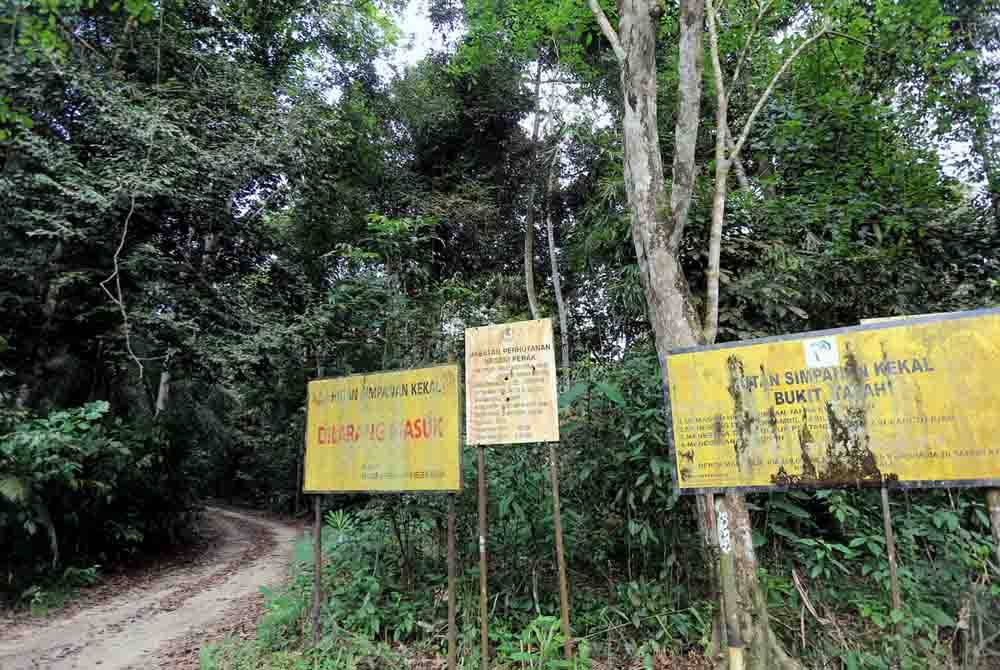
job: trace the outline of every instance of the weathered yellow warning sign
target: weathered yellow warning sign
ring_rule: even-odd
[[[311,381],[308,385],[305,473],[303,490],[307,492],[381,491],[454,491],[460,489],[459,396],[458,368],[454,365],[442,366]]]
[[[488,445],[559,441],[558,400],[552,322],[550,318],[465,329],[467,443],[471,445]]]
[[[914,486],[997,485],[1000,473],[1000,310],[981,310],[737,343],[681,351],[666,357],[667,388],[679,488],[683,493],[715,490],[889,483]]]

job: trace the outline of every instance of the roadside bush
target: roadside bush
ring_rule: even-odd
[[[818,666],[840,661],[845,668],[978,668],[1000,631],[1000,621],[994,613],[1000,612],[1000,589],[995,568],[991,566],[992,548],[989,524],[979,490],[891,492],[902,608],[897,610],[891,607],[889,567],[878,491],[845,490],[799,491],[758,497],[754,516],[767,569],[765,577],[773,617],[798,627],[799,634],[790,636],[790,647],[805,660]]]
[[[46,589],[84,585],[94,581],[98,565],[127,558],[143,548],[178,539],[187,525],[190,510],[162,434],[157,427],[126,426],[108,421],[109,403],[100,400],[72,409],[52,412],[45,417],[23,417],[0,437],[0,559],[8,578],[0,589],[0,596],[37,604]]]

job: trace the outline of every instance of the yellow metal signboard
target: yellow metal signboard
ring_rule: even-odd
[[[307,492],[381,491],[455,491],[460,489],[459,396],[458,368],[454,365],[310,381],[308,385],[305,473],[303,490]]]
[[[552,323],[551,319],[540,319],[465,329],[467,443],[471,445],[493,445],[559,441],[558,399]]]
[[[882,483],[905,486],[997,485],[1000,481],[1000,310],[981,310],[804,334],[679,351],[666,357],[667,393],[679,490],[689,493],[730,489],[759,490],[805,486],[817,487]]]

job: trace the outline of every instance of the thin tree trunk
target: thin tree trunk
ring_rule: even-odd
[[[532,318],[536,319],[540,318],[537,295],[534,279],[534,229],[535,197],[537,185],[537,177],[535,167],[541,116],[540,95],[542,67],[540,59],[536,69],[534,96],[534,107],[535,113],[531,138],[530,163],[530,171],[525,222],[524,259],[525,286]]]
[[[563,295],[554,235],[554,229],[551,205],[549,206],[546,217],[547,238],[551,268],[551,272],[560,327],[561,351],[561,360],[564,378],[564,383],[570,367],[569,344],[566,308]],[[557,177],[557,171],[555,165],[557,159],[555,157],[549,167],[546,192],[546,202],[549,203]]]
[[[169,399],[170,387],[170,381],[171,375],[169,369],[165,367],[160,374],[158,390],[155,406],[155,412],[154,416],[158,416],[167,409]]]
[[[710,53],[715,84],[716,100],[715,185],[713,200],[709,241],[709,261],[706,280],[706,305],[704,337],[706,343],[714,343],[718,332],[719,285],[721,258],[721,237],[724,220],[728,178],[730,163],[727,157],[728,119],[728,103],[720,61],[718,45],[717,22],[713,0],[707,0]]]
[[[707,0],[709,40],[717,100],[716,131],[716,171],[709,248],[709,264],[707,275],[704,339],[705,343],[714,343],[718,330],[719,284],[722,227],[724,223],[728,176],[733,158],[738,156],[748,138],[754,123],[773,91],[777,83],[793,62],[806,48],[830,30],[830,23],[825,21],[822,28],[801,43],[786,59],[771,79],[767,87],[758,99],[745,123],[739,138],[734,142],[729,138],[728,117],[728,98],[718,50],[717,17],[712,0]]]
[[[1000,225],[1000,167],[995,162],[996,155],[991,149],[990,142],[988,136],[991,106],[984,98],[981,92],[986,88],[982,70],[976,59],[969,88],[972,110],[983,108],[987,110],[985,118],[977,118],[974,110],[970,121],[973,126],[972,139],[972,147],[974,152],[978,154],[982,162],[984,179],[991,209],[996,223]],[[977,52],[976,45],[967,37],[962,40],[966,49],[973,52]]]
[[[983,127],[977,127],[973,134],[972,146],[974,151],[978,153],[982,162],[988,198],[995,221],[1000,225],[1000,172],[993,163],[993,156]]]

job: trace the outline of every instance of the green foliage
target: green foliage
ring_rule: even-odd
[[[564,668],[572,668],[576,670],[585,670],[591,668],[589,645],[585,639],[577,646],[573,661],[565,661],[563,649],[564,639],[559,618],[551,616],[539,616],[528,624],[519,634],[510,636],[501,635],[497,648],[498,661],[495,667],[513,670],[558,670]]]
[[[257,630],[257,639],[264,648],[275,651],[279,651],[287,647],[295,637],[307,610],[307,604],[303,599],[296,597],[294,593],[286,592],[274,592],[266,588],[261,588],[265,598],[267,614],[261,621]]]
[[[25,608],[34,616],[39,616],[60,608],[77,594],[78,589],[94,585],[99,579],[99,564],[83,568],[68,566],[61,574],[57,573],[49,574],[35,579],[33,584],[20,593],[15,604],[19,607]]]
[[[76,409],[51,412],[48,416],[26,419],[16,424],[11,432],[0,435],[0,535],[4,540],[2,558],[11,577],[5,586],[16,593],[35,580],[69,589],[94,582],[96,567],[77,568],[76,563],[93,557],[115,560],[177,533],[186,526],[188,507],[184,498],[172,489],[173,482],[161,443],[108,422],[109,403],[97,401]],[[20,598],[38,606],[47,587],[37,585],[22,591]],[[18,557],[28,554],[39,555],[38,546],[45,546],[46,561],[25,565]],[[161,510],[155,519],[143,513],[154,500]],[[54,574],[46,575],[46,564]]]
[[[823,621],[806,622],[816,636],[803,653],[819,661],[836,656],[855,667],[890,667],[890,661],[903,649],[902,667],[921,668],[946,663],[950,653],[944,641],[957,634],[959,622],[979,600],[996,598],[980,591],[973,576],[988,571],[992,541],[978,512],[983,504],[969,493],[913,492],[894,493],[893,522],[895,527],[903,610],[893,610],[890,605],[889,569],[877,492],[821,491],[771,496],[756,514],[767,520],[774,537],[765,547],[766,555],[790,561],[804,592],[770,573],[766,581],[773,610],[791,617],[806,605],[801,594],[805,593]],[[994,630],[997,622],[985,621],[985,631]],[[828,618],[839,622],[831,628]]]
[[[430,2],[431,20],[463,29],[447,46],[390,77],[377,62],[401,36],[391,19],[400,2],[17,1],[0,8],[0,221],[0,548],[9,596],[37,610],[52,607],[120,559],[180,536],[193,497],[208,495],[301,512],[303,389],[310,378],[462,360],[462,328],[528,316],[521,272],[527,206],[551,223],[569,317],[570,369],[562,371],[560,460],[564,530],[572,579],[574,633],[597,659],[642,659],[708,648],[714,592],[690,499],[674,495],[662,391],[625,199],[618,65],[585,2]],[[862,317],[991,306],[1000,300],[996,100],[995,10],[990,3],[826,0],[808,5],[770,2],[728,103],[737,130],[801,31],[822,14],[839,26],[794,63],[763,110],[741,155],[750,187],[731,192],[723,236],[721,338],[730,340],[856,323]],[[762,582],[782,640],[814,666],[887,667],[902,643],[906,666],[982,659],[998,626],[984,509],[969,492],[893,493],[905,608],[891,612],[879,505],[870,493],[821,491],[752,497],[753,542],[762,560]],[[297,572],[287,588],[271,592],[255,643],[228,641],[203,655],[206,668],[397,668],[441,653],[444,627],[443,500],[406,495],[344,498],[326,517],[322,646],[304,649],[312,573],[308,542],[297,546]],[[527,446],[489,452],[489,585],[498,668],[561,668],[547,450]],[[696,196],[680,256],[694,296],[704,288],[714,135],[710,121],[698,136]],[[672,162],[677,82],[677,7],[665,3],[657,43],[658,121],[664,165]],[[478,555],[473,453],[465,452],[465,488],[457,498],[460,565],[469,568]],[[466,669],[478,663],[477,574],[459,577],[460,656]],[[721,7],[726,74],[750,35],[759,4],[736,0]],[[556,173],[546,194],[527,130],[537,66],[543,72],[545,154]],[[552,273],[540,224],[533,263],[543,311],[554,303]],[[966,182],[943,164],[939,146],[971,146],[956,164]],[[125,313],[101,287],[118,270]],[[157,409],[159,380],[169,372],[167,407]],[[715,115],[713,95],[703,96],[703,120]],[[615,3],[601,2],[613,23]]]

